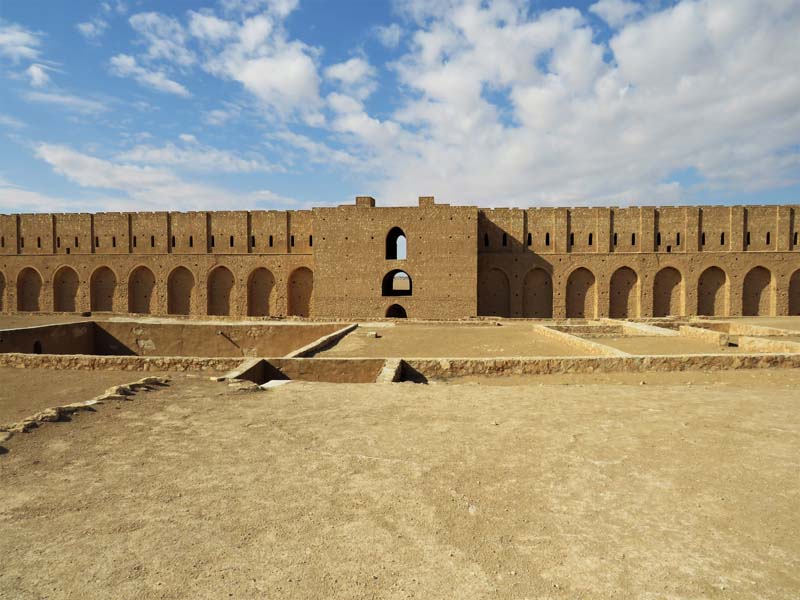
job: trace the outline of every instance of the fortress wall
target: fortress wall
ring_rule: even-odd
[[[374,199],[363,197],[354,205],[308,211],[255,211],[0,215],[0,310],[149,312],[153,314],[288,315],[348,318],[382,317],[393,303],[402,306],[410,317],[448,319],[482,315],[591,318],[683,315],[800,314],[800,251],[796,206],[783,206],[479,209],[475,207],[436,205],[430,197],[421,198],[419,207],[375,207]],[[386,273],[401,269],[411,275],[412,295],[383,295],[382,282]],[[386,238],[392,227],[401,227],[408,239],[408,257],[404,260],[386,259]]]
[[[391,305],[398,304],[405,309],[409,317],[432,318],[456,318],[474,315],[476,311],[476,284],[477,276],[476,243],[478,212],[475,207],[453,207],[433,204],[432,199],[422,198],[419,207],[374,208],[366,198],[360,205],[314,209],[314,253],[316,267],[314,285],[315,314],[342,318],[383,317]],[[411,278],[412,294],[408,296],[383,296],[382,279],[394,270],[404,270]],[[401,228],[407,239],[407,259],[393,260],[386,257],[387,235],[393,227]]]

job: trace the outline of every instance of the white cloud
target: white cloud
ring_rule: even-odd
[[[387,26],[379,26],[375,28],[375,35],[382,45],[391,49],[395,48],[399,45],[403,32],[402,28],[398,24],[394,23]]]
[[[9,115],[7,115],[0,113],[0,125],[7,127],[16,129],[20,129],[26,127],[26,124],[22,121]]]
[[[260,157],[244,157],[230,151],[215,148],[201,144],[193,135],[183,134],[179,138],[183,144],[179,146],[173,143],[168,143],[160,147],[151,145],[138,145],[117,156],[116,160],[128,163],[132,163],[161,166],[167,165],[179,168],[186,171],[192,171],[204,173],[237,173],[270,172],[280,170],[274,165],[267,163]]]
[[[40,56],[41,34],[27,29],[17,24],[6,22],[0,19],[0,56],[5,56],[15,63],[21,60],[35,60]]]
[[[232,108],[230,109],[216,109],[205,112],[202,117],[203,122],[208,125],[217,126],[221,126],[238,117],[239,112],[238,109]]]
[[[107,106],[102,102],[65,93],[49,92],[28,92],[23,95],[29,101],[55,105],[65,109],[81,113],[98,113],[108,110]]]
[[[47,67],[40,64],[34,63],[27,68],[26,73],[30,79],[30,82],[33,87],[42,87],[49,83],[50,79],[47,73]]]
[[[109,201],[104,210],[110,208],[144,210],[205,210],[218,208],[222,205],[235,205],[244,209],[255,208],[271,200],[262,192],[237,193],[215,186],[186,181],[167,168],[159,167],[140,166],[101,159],[72,149],[62,145],[42,143],[36,146],[36,156],[50,165],[55,172],[84,188],[112,191],[123,197]],[[46,205],[45,210],[51,211],[55,208]]]
[[[168,78],[166,74],[162,71],[150,70],[138,64],[135,58],[128,55],[120,54],[111,58],[110,62],[112,74],[122,77],[131,77],[142,85],[163,92],[174,94],[183,97],[189,97],[191,94],[184,86]]]
[[[151,61],[162,60],[184,67],[190,66],[196,62],[196,58],[193,52],[186,47],[187,39],[186,33],[182,25],[174,18],[153,12],[133,14],[129,20],[131,27],[140,35],[142,42],[146,47],[146,58]]]
[[[364,57],[354,57],[346,61],[329,66],[325,71],[326,78],[335,82],[340,86],[343,91],[360,100],[364,100],[373,93],[376,88],[374,78],[376,74],[375,70]]]
[[[328,122],[348,152],[368,159],[379,182],[374,192],[390,201],[414,198],[421,186],[450,202],[500,205],[646,203],[678,201],[686,190],[669,178],[677,170],[696,169],[704,187],[735,192],[798,183],[800,127],[800,79],[795,58],[800,54],[800,7],[794,2],[742,0],[686,0],[634,20],[629,10],[613,39],[606,46],[579,10],[563,9],[533,13],[514,0],[488,2],[408,0],[399,7],[419,28],[410,34],[410,49],[396,64],[399,108],[389,116],[372,115],[351,93],[331,93],[326,101],[334,115]],[[624,19],[621,12],[607,18]]]
[[[600,0],[589,7],[589,10],[597,15],[613,28],[620,26],[632,17],[641,13],[643,9],[641,5],[632,0]]]
[[[76,25],[76,28],[81,35],[90,40],[95,40],[103,35],[107,29],[109,25],[107,21],[98,17],[85,22],[81,22]]]
[[[206,41],[217,42],[231,37],[235,33],[235,28],[231,22],[221,19],[212,14],[189,11],[189,31],[195,37]]]

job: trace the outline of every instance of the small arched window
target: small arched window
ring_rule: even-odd
[[[406,272],[399,269],[395,269],[387,273],[382,280],[382,296],[412,296],[412,281],[410,276]]]
[[[389,231],[386,237],[386,249],[385,256],[386,260],[405,260],[407,257],[407,239],[403,230],[399,227],[392,227]]]

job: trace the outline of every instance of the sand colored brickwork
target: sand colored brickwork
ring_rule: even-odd
[[[406,316],[425,319],[458,319],[479,316],[546,318],[629,318],[675,316],[780,316],[800,314],[800,251],[798,206],[666,207],[493,209],[435,204],[433,197],[420,197],[418,207],[379,207],[371,197],[358,197],[355,204],[302,211],[253,211],[0,215],[0,312],[104,312],[168,315],[256,317],[285,316],[350,319]],[[398,253],[399,239],[406,240],[406,254]]]

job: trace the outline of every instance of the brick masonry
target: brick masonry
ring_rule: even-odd
[[[628,318],[675,315],[735,316],[800,314],[800,246],[796,205],[770,206],[485,209],[438,204],[430,197],[421,197],[418,207],[377,207],[371,197],[358,197],[355,204],[302,211],[256,211],[0,215],[0,313],[36,311],[252,316],[288,316],[349,319],[405,315],[412,318],[453,319],[484,315],[544,318]],[[395,259],[387,247],[400,232],[407,240],[407,258]],[[401,270],[409,275],[408,290],[391,285],[392,275]]]

